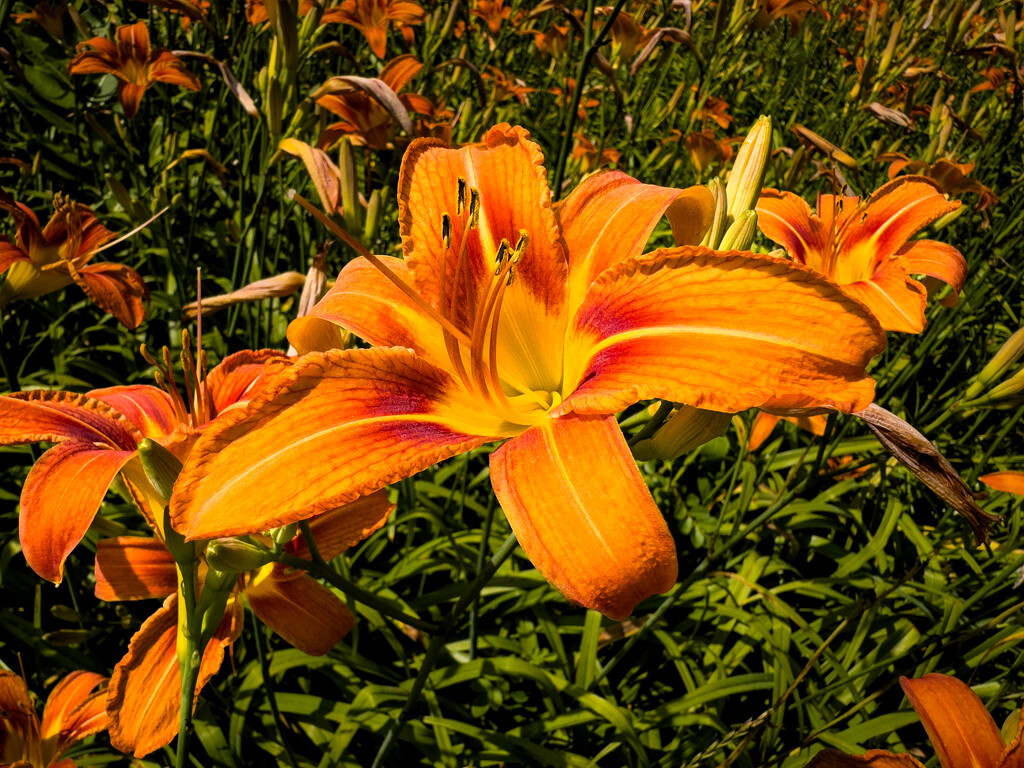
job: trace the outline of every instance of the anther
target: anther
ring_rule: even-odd
[[[517,242],[512,257],[513,264],[518,264],[521,259],[524,255],[529,241],[529,236],[527,230],[521,229],[518,241]]]
[[[480,194],[478,188],[470,188],[469,224],[469,228],[473,229],[477,228],[479,222],[480,208]]]
[[[443,244],[446,249],[450,247],[451,243],[451,221],[450,217],[447,213],[442,215],[442,238]],[[461,215],[461,198],[460,196],[459,212]]]
[[[496,267],[495,272],[495,276],[499,275],[502,269],[503,261],[509,249],[509,244],[507,240],[503,238],[496,253],[495,260]]]
[[[467,182],[463,177],[459,177],[457,181],[457,215],[462,216],[465,206],[465,202]]]
[[[514,279],[515,271],[517,262],[514,260],[512,264],[510,265],[506,280],[506,287],[510,287]]]

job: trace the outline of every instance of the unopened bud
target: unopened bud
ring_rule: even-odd
[[[652,438],[640,441],[633,448],[633,454],[639,460],[662,459],[671,460],[702,445],[715,438],[723,436],[731,423],[732,414],[706,410],[682,404]]]
[[[705,234],[701,244],[713,249],[717,249],[725,231],[727,223],[727,211],[728,203],[726,192],[718,178],[714,178],[706,185],[712,194],[714,201],[714,206],[711,225]]]
[[[726,193],[729,217],[735,220],[741,212],[753,209],[760,195],[771,150],[772,136],[771,118],[767,116],[761,116],[754,124],[740,148],[726,187]]]
[[[173,486],[183,467],[180,461],[169,451],[156,441],[146,437],[138,446],[138,452],[144,469],[148,478],[157,492],[166,500],[170,500],[173,490]]]
[[[215,571],[225,574],[231,574],[244,573],[256,570],[274,560],[273,553],[263,548],[238,538],[224,538],[211,541],[207,546],[205,555],[208,566]]]
[[[969,400],[976,398],[994,382],[1001,378],[1024,354],[1024,327],[1011,335],[977,376],[965,392],[964,399]]]
[[[757,231],[757,213],[753,210],[747,210],[740,213],[721,239],[719,250],[748,250],[751,246]]]
[[[371,243],[376,236],[381,219],[383,195],[387,190],[375,189],[371,194],[367,208],[366,213],[363,232],[363,243]]]
[[[282,548],[287,544],[295,537],[297,530],[297,523],[292,523],[275,529],[271,532],[271,536],[276,550]]]
[[[343,138],[339,144],[339,152],[338,163],[342,210],[346,230],[354,233],[360,231],[363,225],[361,218],[362,211],[358,197],[358,180],[354,155],[351,144],[347,138]]]

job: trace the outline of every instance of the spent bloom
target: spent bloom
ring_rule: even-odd
[[[571,600],[621,620],[643,598],[671,587],[678,575],[674,541],[636,466],[614,414],[639,400],[659,398],[728,413],[751,407],[862,409],[873,400],[873,385],[863,367],[885,344],[879,326],[866,310],[817,274],[783,259],[688,246],[642,252],[657,222],[667,214],[678,243],[698,243],[710,221],[713,200],[707,188],[677,190],[647,185],[617,171],[590,176],[564,202],[552,204],[540,150],[522,128],[498,125],[479,144],[455,149],[427,140],[414,142],[404,157],[399,184],[399,213],[404,259],[364,255],[349,264],[315,310],[289,327],[289,338],[304,357],[266,379],[266,387],[246,408],[226,416],[199,438],[177,482],[171,502],[171,525],[193,540],[268,529],[312,516],[489,442],[506,441],[490,455],[490,476],[496,495],[526,554],[546,578]],[[374,345],[372,349],[316,350],[317,324],[340,325]]]

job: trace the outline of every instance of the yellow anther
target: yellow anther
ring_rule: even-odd
[[[445,249],[449,248],[451,243],[451,220],[449,215],[446,213],[442,215],[442,240]]]
[[[467,182],[463,177],[459,177],[457,181],[457,215],[462,216],[465,206],[465,202]]]

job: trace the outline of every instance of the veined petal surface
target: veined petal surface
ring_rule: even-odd
[[[85,671],[76,671],[67,675],[51,692],[46,702],[41,729],[41,735],[44,741],[44,761],[54,760],[76,742],[107,728],[108,720],[106,709],[106,689],[92,692],[94,688],[106,682],[106,678],[101,675]]]
[[[89,529],[110,484],[127,462],[134,456],[134,452],[104,449],[90,443],[68,441],[57,445],[45,452],[29,472],[22,491],[19,521],[21,543],[26,562],[41,577],[57,584],[62,580],[64,561]]]
[[[88,397],[110,405],[134,424],[143,437],[156,439],[173,433],[179,423],[179,418],[169,394],[158,388],[148,385],[125,385],[92,390],[87,393]]]
[[[1003,741],[998,727],[980,699],[967,684],[954,677],[932,673],[916,679],[901,678],[900,683],[914,709],[920,717],[943,768],[999,768],[1002,754],[1006,746]]]
[[[893,258],[878,267],[870,279],[842,285],[843,292],[862,303],[870,310],[884,330],[918,333],[924,330],[927,293],[923,285],[909,276],[903,264]]]
[[[605,271],[592,286],[573,323],[567,343],[566,368],[567,388],[579,381],[576,389],[553,413],[611,414],[641,399],[660,398],[717,411],[736,412],[751,407],[803,408],[824,406],[850,412],[866,407],[873,399],[874,386],[863,367],[884,348],[885,338],[876,321],[862,305],[844,296],[839,288],[810,270],[784,260],[738,252],[715,252],[699,246],[658,250]]]
[[[916,240],[902,247],[897,255],[908,273],[927,275],[941,280],[949,285],[957,296],[961,290],[966,279],[967,264],[959,250],[945,243],[931,240]]]
[[[97,546],[95,573],[96,582],[95,593],[97,598],[107,601],[122,601],[155,598],[165,598],[177,589],[177,570],[173,559],[163,542],[156,538],[126,536],[101,540]]]
[[[800,197],[794,193],[765,188],[761,194],[756,206],[759,227],[766,237],[783,247],[792,259],[798,263],[816,265],[827,248],[828,232],[819,219],[813,214],[809,205]]]
[[[145,318],[150,297],[147,286],[139,273],[126,265],[107,262],[103,262],[76,268],[69,263],[70,274],[73,279],[97,306],[114,316],[123,325],[129,329],[136,329]]]
[[[491,478],[495,493],[523,550],[548,581],[573,602],[598,610],[613,620],[626,619],[641,600],[672,588],[678,573],[674,541],[637,468],[614,417],[588,418],[573,415],[547,420],[502,445],[490,458]]]
[[[228,356],[219,364],[209,371],[206,382],[213,399],[215,412],[219,413],[231,406],[254,395],[254,386],[265,371],[265,363],[270,360],[288,361],[288,356],[277,350],[264,349],[260,350],[243,350]]]
[[[331,590],[304,574],[294,578],[275,579],[274,573],[281,567],[277,565],[268,577],[256,579],[245,588],[244,595],[250,606],[260,620],[297,649],[314,656],[324,655],[355,626],[355,617],[347,607]]]
[[[325,512],[495,438],[517,433],[470,399],[452,377],[405,349],[368,349],[309,354],[267,381],[261,394],[244,409],[228,412],[212,423],[196,443],[177,482],[171,504],[172,524],[190,538],[204,539],[263,531]]]
[[[309,520],[310,530],[322,558],[328,560],[361,542],[382,526],[394,509],[394,505],[390,503],[386,489],[381,489]],[[304,536],[298,536],[284,547],[291,555],[310,560],[311,555]]]
[[[81,394],[46,390],[35,390],[0,396],[0,445],[16,445],[43,441],[56,442],[71,440],[106,444],[115,449],[134,450],[141,436],[132,424],[110,406]]]

